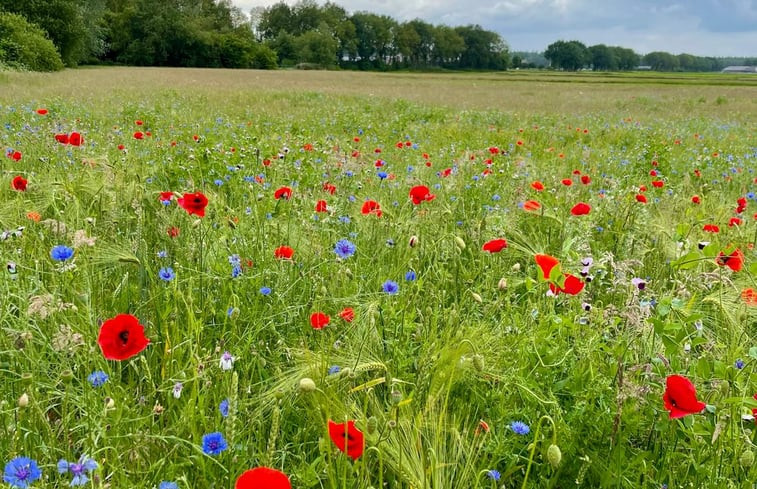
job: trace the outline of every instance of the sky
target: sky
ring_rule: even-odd
[[[460,25],[479,24],[484,28],[499,33],[508,44],[511,51],[544,51],[549,44],[557,40],[579,40],[588,46],[601,43],[631,48],[640,54],[656,51],[666,51],[675,54],[686,53],[703,56],[757,56],[757,0],[563,0],[331,0],[349,12],[362,11],[388,15],[401,22],[418,18],[434,24]],[[257,6],[270,6],[278,0],[231,0],[234,4],[246,12]]]

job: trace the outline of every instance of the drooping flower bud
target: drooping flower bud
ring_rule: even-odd
[[[556,444],[552,444],[548,447],[547,454],[547,459],[551,466],[555,469],[559,466],[562,456],[560,448]]]
[[[301,392],[307,393],[312,392],[316,390],[316,385],[314,381],[310,378],[305,377],[305,378],[300,379],[298,387]]]

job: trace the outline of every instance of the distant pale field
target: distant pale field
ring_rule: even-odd
[[[460,109],[499,110],[520,113],[575,115],[600,112],[629,117],[659,116],[672,117],[711,116],[722,120],[743,119],[752,120],[757,117],[757,76],[710,74],[701,75],[640,73],[622,74],[509,72],[505,73],[450,73],[432,74],[281,70],[277,71],[111,67],[73,70],[51,74],[29,73],[0,73],[0,101],[7,103],[35,100],[48,100],[52,97],[72,98],[91,101],[97,98],[122,97],[137,101],[140,95],[163,90],[175,90],[186,95],[205,96],[212,102],[216,96],[225,103],[248,100],[250,95],[257,92],[309,92],[405,100]]]

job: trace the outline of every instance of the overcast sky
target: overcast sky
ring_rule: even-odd
[[[508,43],[512,51],[542,51],[555,40],[578,40],[590,45],[601,43],[632,48],[641,54],[659,50],[678,54],[683,52],[705,56],[757,56],[757,0],[508,0],[331,0],[351,12],[362,11],[388,15],[400,21],[418,18],[436,24],[458,25],[475,24],[499,33]],[[270,6],[278,0],[231,0],[246,12],[256,6]],[[289,0],[290,6],[296,2]]]

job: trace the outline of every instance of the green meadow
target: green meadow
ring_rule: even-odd
[[[757,76],[520,72],[443,74],[123,68],[85,68],[50,74],[0,72],[0,265],[0,462],[5,468],[2,487],[180,488],[205,489],[285,488],[236,481],[248,468],[270,467],[286,475],[294,488],[354,489],[587,488],[754,488],[757,392]],[[139,325],[108,331],[127,314]]]

